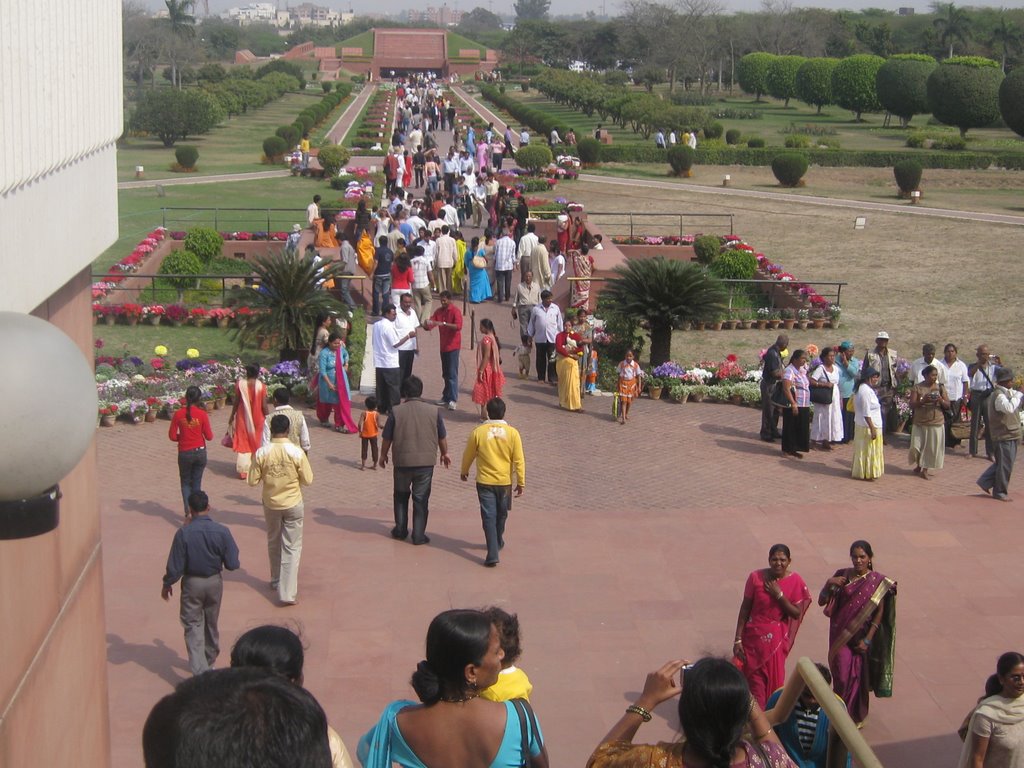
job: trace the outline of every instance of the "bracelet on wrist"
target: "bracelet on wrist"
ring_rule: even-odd
[[[631,714],[635,714],[641,717],[644,722],[650,722],[652,718],[652,713],[640,705],[634,704],[627,707],[625,711]]]

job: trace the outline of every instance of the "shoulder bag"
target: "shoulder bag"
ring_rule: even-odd
[[[532,762],[532,757],[530,749],[531,733],[537,734],[537,743],[543,750],[543,745],[540,738],[535,717],[532,708],[526,700],[517,698],[510,700],[519,720],[521,735],[522,768],[529,768]]]
[[[830,387],[810,386],[810,401],[815,404],[826,405],[830,405],[833,399],[834,385],[828,377],[827,371],[823,371],[826,380],[830,383]]]
[[[792,405],[786,396],[782,379],[778,379],[774,384],[770,395],[770,402],[775,406],[779,408],[787,409],[792,407]]]

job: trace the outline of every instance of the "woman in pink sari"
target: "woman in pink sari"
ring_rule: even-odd
[[[258,379],[260,370],[258,365],[250,364],[245,366],[245,379],[237,379],[233,405],[229,420],[229,428],[232,438],[232,448],[236,455],[236,471],[241,479],[247,479],[253,453],[260,447],[266,410],[266,385]]]
[[[851,718],[860,726],[867,718],[869,706],[869,692],[874,692],[877,697],[891,697],[894,656],[896,582],[873,570],[873,553],[869,542],[858,540],[849,547],[852,567],[838,570],[824,585],[819,596],[819,605],[825,606],[825,614],[830,617],[830,645],[828,660],[833,677],[833,688],[846,704]]]
[[[783,544],[775,544],[769,551],[769,567],[751,572],[747,580],[737,622],[733,651],[740,668],[748,682],[752,695],[763,709],[770,694],[784,684],[786,661],[805,613],[811,602],[811,595],[802,577],[789,569],[791,557],[789,548]]]

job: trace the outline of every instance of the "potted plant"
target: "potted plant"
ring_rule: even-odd
[[[799,330],[804,330],[808,327],[809,317],[809,311],[806,309],[801,309],[797,311],[797,320],[796,325]]]
[[[99,424],[103,427],[114,427],[118,413],[118,406],[115,404],[101,401],[98,412],[99,416]]]
[[[676,403],[681,404],[686,402],[690,393],[691,385],[686,384],[683,380],[678,378],[671,381],[668,386],[669,399]]]
[[[716,316],[712,321],[708,322],[705,326],[707,330],[718,331],[722,330],[723,321],[721,316]]]
[[[166,307],[165,316],[168,321],[175,327],[181,327],[188,318],[188,310],[183,306],[179,304],[174,304]]]
[[[141,305],[134,303],[127,303],[122,305],[120,314],[125,318],[127,325],[132,326],[136,326],[143,313],[143,308]]]
[[[146,400],[147,409],[145,413],[145,420],[147,423],[151,423],[155,422],[159,413],[162,404],[158,397],[150,396]]]
[[[796,322],[796,312],[791,308],[786,308],[781,311],[781,327],[788,330],[793,328]]]
[[[137,424],[141,423],[145,420],[149,407],[147,402],[143,400],[132,401],[130,407],[130,414],[129,419],[133,424]]]
[[[197,327],[202,327],[208,324],[210,316],[208,310],[202,307],[194,307],[189,312],[189,317],[193,325]]]
[[[104,305],[101,310],[102,316],[106,325],[111,326],[115,324],[120,313],[120,306],[114,305]]]
[[[660,399],[666,384],[666,378],[651,375],[647,377],[649,395],[651,399],[656,400]]]
[[[831,328],[836,329],[840,327],[841,307],[837,304],[831,304],[828,309],[828,312]]]
[[[148,305],[143,307],[143,318],[153,325],[160,325],[161,322],[166,310],[163,305],[155,304],[157,305]]]
[[[769,319],[771,315],[771,310],[766,307],[761,307],[757,309],[756,318],[756,328],[759,330],[765,330],[768,326]]]
[[[234,314],[229,308],[214,308],[209,311],[209,316],[212,321],[214,321],[219,328],[227,328]]]
[[[815,308],[810,310],[809,318],[811,327],[815,329],[820,329],[824,327],[825,321],[824,311],[817,308]]]

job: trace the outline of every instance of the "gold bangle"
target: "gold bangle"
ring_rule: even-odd
[[[652,714],[646,709],[636,704],[626,707],[626,712],[640,716],[644,722],[650,722],[652,718]]]
[[[756,741],[762,740],[767,737],[771,734],[772,730],[770,727],[769,730],[760,735],[756,734],[753,734]]]

